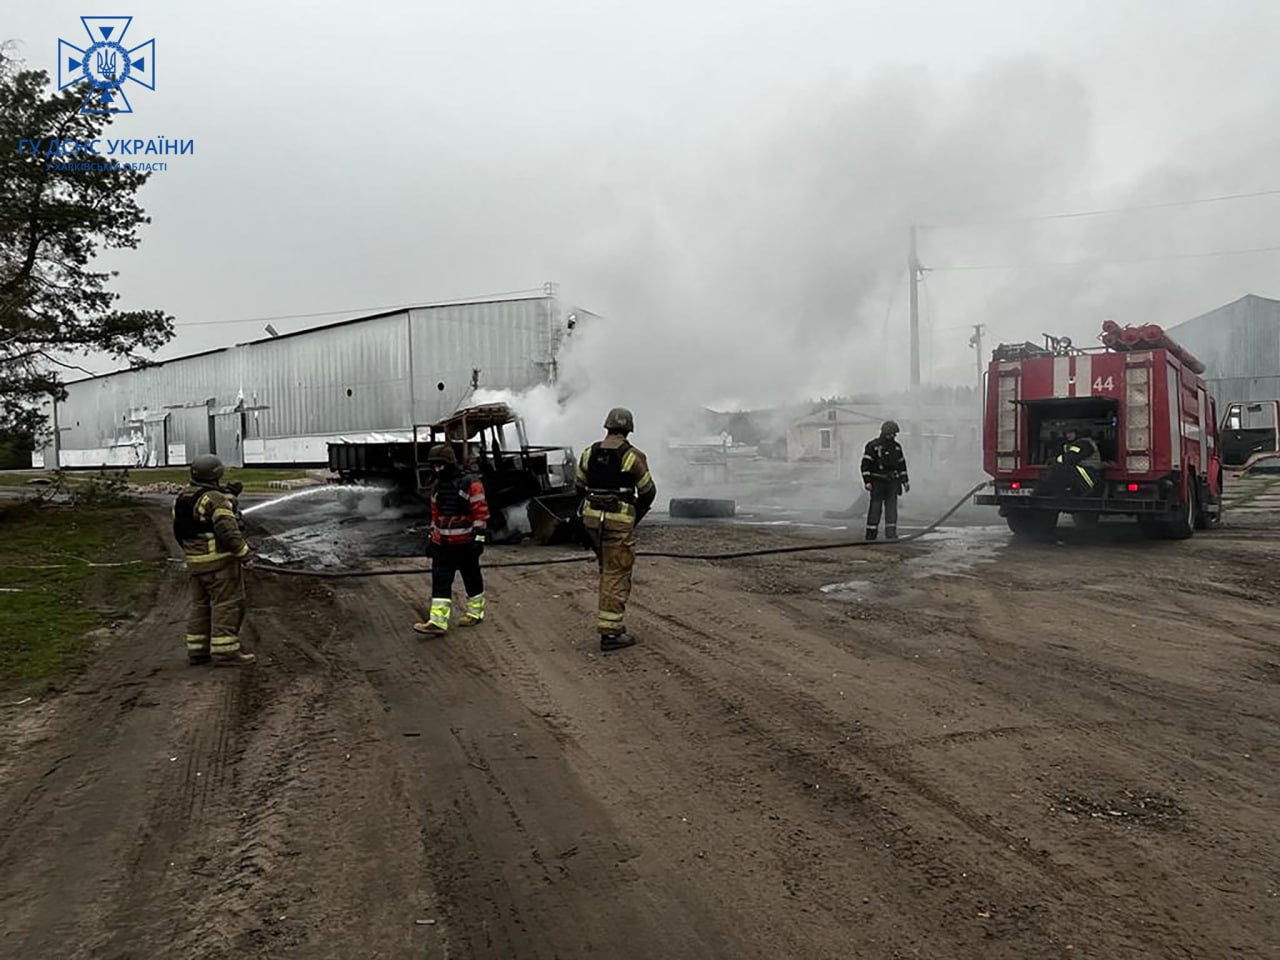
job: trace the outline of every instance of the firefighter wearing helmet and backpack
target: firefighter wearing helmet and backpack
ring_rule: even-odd
[[[432,585],[428,618],[413,625],[415,632],[430,636],[443,636],[449,631],[452,608],[452,592],[455,576],[460,572],[466,593],[466,609],[458,624],[461,628],[478,624],[485,618],[486,606],[480,560],[486,542],[489,511],[483,485],[479,478],[460,470],[456,454],[446,442],[432,447],[426,460],[434,475],[430,503],[431,527],[427,551],[432,560]]]
[[[897,540],[898,496],[910,490],[905,455],[895,438],[899,431],[898,423],[888,419],[882,425],[880,435],[866,444],[861,464],[861,474],[866,489],[871,496],[866,526],[866,540],[876,540],[882,512],[884,516],[885,536],[887,540]]]
[[[177,496],[172,509],[173,533],[183,551],[190,582],[190,599],[186,646],[189,662],[196,664],[212,661],[219,666],[235,666],[255,663],[256,655],[241,648],[240,632],[245,612],[244,570],[253,568],[253,555],[244,535],[234,488],[243,489],[237,484],[220,485],[224,470],[221,460],[210,453],[197,456],[190,466],[190,484]]]
[[[580,515],[597,555],[599,571],[599,589],[597,627],[602,653],[627,647],[637,642],[624,628],[625,607],[630,594],[635,556],[635,530],[656,499],[656,489],[643,452],[631,445],[627,437],[635,429],[632,413],[624,408],[613,408],[605,420],[606,437],[587,446],[582,453],[576,471],[575,485],[582,498]]]

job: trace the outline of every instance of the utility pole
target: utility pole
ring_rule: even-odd
[[[909,229],[909,248],[907,264],[909,277],[910,356],[910,385],[912,390],[917,390],[920,385],[920,356],[918,286],[921,270],[917,254],[917,228],[913,224]]]
[[[975,348],[979,409],[980,420],[985,410],[985,399],[983,391],[984,374],[982,344],[982,338],[985,328],[985,324],[973,324],[974,331],[968,343]]]

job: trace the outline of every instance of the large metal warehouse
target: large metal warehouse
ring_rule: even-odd
[[[1205,375],[1220,412],[1228,402],[1280,399],[1280,301],[1251,294],[1170,328],[1169,334],[1207,365]]]
[[[412,307],[376,314],[162,362],[145,368],[92,377],[67,384],[67,400],[47,406],[51,440],[33,455],[34,467],[160,466],[185,464],[201,453],[213,452],[229,464],[327,464],[327,442],[379,433],[405,434],[415,424],[431,423],[464,405],[474,388],[522,390],[555,380],[558,355],[574,323],[574,313],[562,318],[557,296],[550,292],[542,296]]]

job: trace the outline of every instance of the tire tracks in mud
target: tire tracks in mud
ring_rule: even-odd
[[[446,639],[420,639],[409,630],[409,611],[420,604],[415,580],[397,578],[364,595],[374,631],[396,638],[386,644],[361,650],[360,665],[383,705],[387,734],[405,742],[401,762],[419,766],[425,781],[421,791],[423,843],[431,876],[447,920],[450,950],[467,957],[566,957],[586,955],[692,957],[723,955],[707,943],[719,936],[704,921],[686,916],[694,897],[682,898],[636,869],[637,852],[617,830],[607,804],[582,786],[566,756],[565,731],[544,715],[545,699],[532,704],[509,695],[506,685],[514,671],[521,689],[537,672],[513,668],[510,657],[520,640],[491,620],[479,628],[453,630]],[[497,589],[488,591],[492,609],[504,610]]]
[[[697,897],[714,900],[747,935],[735,956],[838,955],[842,931],[859,929],[884,948],[914,951],[930,941],[940,921],[952,937],[937,940],[950,950],[969,939],[976,945],[985,934],[971,919],[968,871],[959,865],[952,873],[905,821],[883,826],[891,815],[880,812],[861,784],[841,775],[811,740],[818,723],[784,723],[771,700],[762,704],[758,683],[726,679],[725,660],[691,665],[684,621],[678,618],[676,627],[642,634],[642,645],[619,655],[598,657],[583,647],[543,642],[525,655],[514,643],[501,645],[500,658],[521,699],[544,706],[576,686],[584,691],[573,736],[587,734],[575,754],[593,765],[585,773],[604,793],[624,795],[629,828],[672,877],[700,878]],[[586,590],[571,591],[567,604],[550,602],[554,594],[566,595],[565,585],[535,580],[522,583],[520,613],[495,605],[496,629],[529,636],[529,623],[572,622],[564,607],[577,612],[593,602]],[[622,763],[635,767],[630,777],[621,772],[617,755],[605,770],[609,737],[590,736],[590,719],[597,713],[623,715],[651,741]],[[677,839],[692,821],[706,850],[694,854]],[[513,661],[537,655],[540,674],[530,682]],[[1034,907],[1019,904],[1022,926],[1039,924]],[[633,602],[636,622],[649,623],[650,606]],[[676,836],[654,829],[653,820],[674,821]],[[725,636],[712,635],[712,644],[733,651]],[[898,913],[893,923],[883,922],[885,905]],[[868,896],[831,896],[834,890],[872,894]],[[904,910],[921,922],[902,923]],[[761,915],[774,921],[761,928]]]

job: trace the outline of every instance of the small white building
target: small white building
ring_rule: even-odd
[[[844,476],[848,467],[858,470],[865,445],[877,436],[884,418],[879,410],[873,407],[831,402],[791,422],[787,430],[787,460],[794,462],[828,462],[837,468],[839,476]]]

